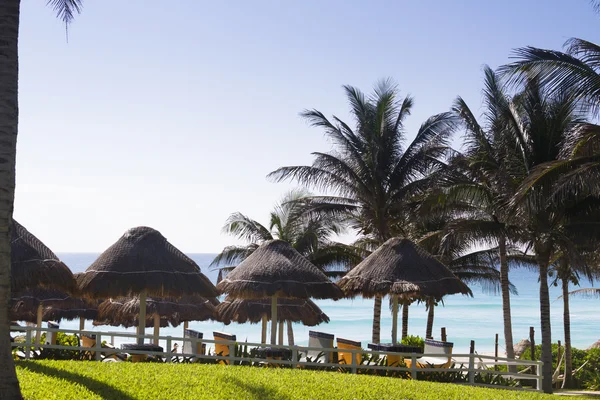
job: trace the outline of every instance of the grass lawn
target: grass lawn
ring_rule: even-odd
[[[122,400],[139,399],[283,399],[378,399],[436,399],[539,399],[566,398],[513,391],[470,387],[448,384],[432,383],[362,375],[355,375],[327,372],[233,366],[190,364],[124,363],[107,363],[72,361],[32,361],[17,363],[17,372],[25,399],[118,399]]]

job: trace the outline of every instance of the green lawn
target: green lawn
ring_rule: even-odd
[[[513,391],[478,388],[447,384],[420,382],[392,378],[324,372],[249,367],[193,364],[123,363],[107,363],[72,361],[32,361],[17,363],[17,372],[25,399],[120,399],[124,400],[135,399],[284,399],[396,399],[503,399],[547,399],[560,397]]]

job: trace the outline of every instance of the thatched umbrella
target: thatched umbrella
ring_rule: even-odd
[[[14,293],[26,290],[34,290],[38,288],[45,288],[59,290],[68,293],[72,293],[76,287],[75,281],[72,273],[68,267],[46,246],[36,237],[21,225],[17,221],[13,220],[11,238],[11,289]]]
[[[227,274],[217,286],[222,293],[226,293],[235,298],[258,299],[271,297],[271,343],[276,345],[277,319],[277,298],[280,297],[305,299],[310,298],[330,298],[337,299],[343,296],[341,290],[327,278],[325,274],[296,251],[289,243],[279,240],[266,241],[261,245],[232,271]]]
[[[531,342],[527,339],[523,339],[520,341],[515,345],[514,344],[514,349],[515,357],[520,357],[525,351],[531,347]]]
[[[91,298],[115,298],[139,296],[140,304],[139,310],[141,322],[146,320],[146,296],[167,297],[180,297],[184,295],[198,295],[206,297],[216,297],[218,293],[215,287],[206,276],[201,273],[198,265],[166,240],[158,231],[148,227],[137,227],[129,230],[115,243],[102,253],[94,263],[89,267],[78,281],[78,286],[82,293]],[[142,334],[145,327],[140,325],[138,333]],[[143,337],[138,341],[143,344]]]
[[[261,342],[265,344],[266,338],[266,322],[271,319],[271,299],[236,299],[228,297],[216,307],[219,315],[219,320],[223,322],[227,325],[232,322],[243,323],[249,322],[254,323],[263,322],[262,329]],[[291,322],[300,322],[304,325],[309,326],[315,326],[323,322],[328,323],[330,319],[311,299],[279,299],[277,303],[277,317],[279,324],[287,320],[289,328]],[[290,330],[290,337],[293,342],[293,337]]]
[[[587,350],[598,349],[600,349],[600,340],[597,341],[587,348]]]
[[[471,290],[450,271],[447,267],[421,248],[409,240],[392,237],[339,280],[338,284],[347,295],[352,296],[360,295],[368,297],[391,295],[393,316],[392,339],[393,343],[397,343],[397,329],[398,299],[413,299],[420,296],[427,296],[439,298],[445,295],[459,293],[472,295]]]
[[[62,320],[72,320],[79,319],[80,323],[79,330],[85,330],[85,320],[93,320],[97,318],[99,301],[71,297],[60,302],[55,302],[50,305],[45,305],[43,309],[43,320],[61,321]]]
[[[41,288],[37,289],[13,293],[11,301],[10,320],[21,320],[36,324],[37,327],[40,328],[43,320],[43,306],[56,304],[70,299],[69,295],[60,291]],[[39,328],[36,333],[36,343],[40,343],[41,331]]]
[[[154,343],[158,344],[159,329],[162,325],[163,321],[169,322],[173,326],[177,326],[184,321],[201,321],[211,319],[216,319],[218,315],[214,303],[219,301],[215,299],[206,299],[200,296],[185,296],[179,299],[171,298],[158,298],[148,297],[146,300],[146,321],[150,320],[154,322]],[[140,314],[141,302],[139,297],[123,299],[110,299],[103,302],[98,309],[98,321],[108,321],[112,324],[122,325],[126,325],[135,319]]]

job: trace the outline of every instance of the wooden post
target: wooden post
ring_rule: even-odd
[[[271,343],[272,345],[276,345],[277,333],[277,297],[275,294],[273,297],[272,295],[271,308]]]
[[[402,314],[402,339],[406,338],[408,334],[408,324],[409,308],[409,304],[408,302],[404,304],[403,303]]]
[[[43,308],[42,304],[40,303],[37,309],[37,318],[36,323],[37,327],[35,343],[38,345],[41,343],[41,335],[42,331],[41,330],[42,326],[42,322]]]
[[[283,345],[284,335],[284,322],[283,320],[278,322],[278,343],[279,345]]]
[[[530,349],[531,360],[535,362],[535,334],[534,327],[530,327],[530,331],[529,333],[531,346]],[[536,366],[532,366],[532,372],[536,373]],[[536,390],[537,388],[538,384],[537,386],[536,384]]]
[[[183,336],[181,337],[185,337],[185,331],[188,329],[189,323],[188,321],[184,321],[183,326]]]
[[[154,314],[154,334],[153,343],[156,345],[160,344],[159,343],[159,339],[158,339],[160,332],[160,317],[158,314]]]
[[[166,343],[167,349],[166,347],[167,357],[166,362],[169,363],[171,362],[172,356],[172,343],[171,336],[168,336]],[[183,350],[183,345],[182,348]]]
[[[102,359],[102,337],[100,333],[98,333],[96,334],[95,353],[95,357],[96,361],[101,361]]]
[[[147,291],[143,290],[139,296],[140,307],[139,318],[138,335],[142,335],[145,334],[146,318],[146,301]],[[144,337],[139,337],[137,341],[139,344],[144,344]]]
[[[495,335],[495,363],[499,362],[498,361],[499,340],[499,336],[497,332]],[[498,370],[498,366],[496,363],[494,366],[495,371],[496,370]]]
[[[84,317],[80,317],[80,319],[79,330],[82,331],[85,329],[85,319]]]
[[[398,299],[397,295],[392,295],[392,344],[396,344],[397,343],[397,339],[398,311]]]
[[[288,340],[288,344],[289,346],[293,346],[294,344],[294,335],[293,330],[292,321],[288,320],[287,322]]]
[[[261,344],[266,344],[267,342],[267,332],[268,318],[266,314],[265,313],[262,317],[262,323],[261,340]]]
[[[441,341],[446,343],[447,339],[446,327],[442,327],[441,330]]]
[[[469,365],[468,370],[469,384],[474,384],[475,382],[474,380],[475,376],[474,365],[475,341],[471,340],[470,344],[469,357]]]

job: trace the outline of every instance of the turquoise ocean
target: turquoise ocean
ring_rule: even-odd
[[[504,354],[503,339],[503,324],[500,294],[484,293],[479,286],[472,286],[474,297],[458,295],[446,296],[443,304],[435,308],[434,337],[439,339],[440,327],[446,327],[449,341],[454,342],[454,354],[468,352],[470,341],[474,339],[478,353],[493,352],[495,333],[500,334],[500,354]],[[338,337],[363,341],[363,346],[370,342],[372,321],[373,300],[358,298],[352,300],[314,300],[330,318],[330,323],[312,327],[305,327],[300,324],[294,324],[295,342],[300,345],[307,344],[309,330],[331,333]],[[510,280],[517,288],[518,294],[511,297],[513,332],[515,342],[528,337],[530,325],[535,328],[537,343],[541,343],[539,315],[539,284],[537,274],[533,271],[515,268],[510,271]],[[600,338],[600,299],[570,297],[572,346],[585,349]],[[189,327],[204,333],[205,338],[212,339],[212,331],[218,331],[236,334],[238,341],[260,342],[260,324],[235,324],[225,325],[218,322],[190,322]],[[560,287],[550,286],[552,336],[553,342],[563,339],[563,311]],[[424,305],[415,304],[410,307],[409,318],[409,335],[425,336],[427,313]],[[82,272],[100,255],[95,253],[58,253],[59,257],[75,272]],[[208,268],[215,254],[187,254],[200,266],[203,273],[216,283],[217,272]],[[391,341],[391,315],[385,299],[382,314],[381,342]],[[135,332],[134,328],[127,329],[109,326],[93,327],[91,321],[87,321],[86,329],[90,330]],[[161,329],[161,335],[182,337],[183,325]],[[79,329],[78,321],[61,321],[60,327],[68,329]],[[590,281],[582,280],[580,287],[595,287]],[[147,328],[147,334],[151,333],[153,329]]]

